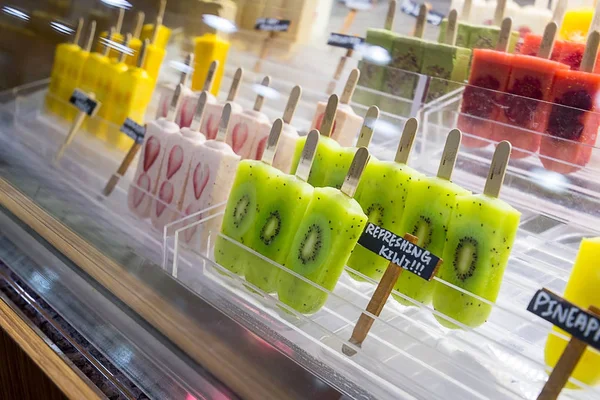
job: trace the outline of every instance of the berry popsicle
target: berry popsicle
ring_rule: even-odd
[[[406,165],[410,155],[418,128],[418,121],[411,117],[405,124],[394,161],[382,161],[375,159],[370,160],[357,191],[357,200],[368,217],[368,221],[390,231],[398,234],[408,195],[412,192],[413,185],[424,177],[420,173]],[[353,270],[372,279],[379,281],[384,273],[389,262],[361,246],[356,246],[348,262],[348,266]],[[351,277],[357,280],[364,280],[360,275],[351,273]]]
[[[546,59],[551,55],[554,39],[558,28],[555,22],[551,22],[547,26],[544,33],[543,40],[536,57],[518,54],[513,56],[511,72],[505,95],[500,97],[500,111],[497,115],[493,136],[494,140],[498,142],[505,140],[509,141],[513,147],[512,158],[523,158],[537,153],[546,126],[551,105],[547,103],[553,100],[550,96],[555,75],[558,70],[569,69],[566,65]]]
[[[333,188],[316,188],[294,237],[285,265],[300,278],[286,271],[279,274],[279,280],[277,289],[279,300],[299,312],[305,314],[311,314],[320,310],[328,298],[328,292],[333,290],[366,224],[368,219],[357,201],[353,198],[363,171],[369,160],[369,154],[367,148],[359,148],[341,190]]]
[[[142,155],[139,160],[133,182],[130,187],[128,194],[128,207],[134,214],[141,218],[146,218],[150,216],[150,211],[152,203],[152,199],[155,195],[158,188],[158,182],[165,156],[166,148],[170,136],[179,134],[179,126],[174,123],[175,116],[181,103],[181,98],[182,86],[180,85],[176,91],[167,118],[160,118],[146,124],[146,132],[142,149]]]
[[[162,230],[166,224],[176,219],[179,214],[177,211],[181,210],[184,200],[184,193],[189,176],[189,171],[195,149],[205,142],[205,136],[201,134],[198,130],[184,127],[180,131],[180,135],[171,135],[167,141],[164,156],[164,161],[165,165],[161,169],[157,186],[158,188],[157,197],[153,199],[151,210],[151,221],[154,228],[158,230]],[[198,108],[196,113],[200,119],[207,100],[206,92],[202,92],[198,104]],[[199,127],[199,124],[195,123],[195,128]]]
[[[219,123],[224,106],[227,102],[231,105],[233,114],[240,113],[243,111],[242,106],[235,102],[243,76],[243,68],[238,68],[235,73],[233,79],[226,101],[223,103],[218,102],[212,103],[208,103],[205,107],[204,118],[203,116],[201,131],[206,135],[207,139],[213,139],[216,137],[219,127]]]
[[[494,122],[500,110],[498,106],[499,98],[506,89],[509,81],[513,55],[506,52],[512,21],[509,17],[502,22],[502,29],[496,50],[478,49],[474,50],[468,85],[464,90],[461,109],[457,125],[460,130],[471,136],[463,136],[463,144],[468,147],[484,147],[488,145],[493,135]],[[472,136],[479,137],[486,140],[477,139]]]
[[[493,158],[485,187],[484,194],[457,196],[453,211],[448,225],[447,240],[443,253],[443,262],[434,285],[433,301],[434,309],[460,323],[473,328],[481,325],[488,319],[493,307],[468,294],[474,294],[492,302],[496,301],[520,221],[520,213],[498,197],[504,178],[511,150],[511,144],[505,141],[498,144]],[[453,329],[460,328],[456,324],[435,314],[436,319],[445,327]],[[454,285],[468,292],[464,293],[445,283]]]
[[[257,204],[259,210],[256,218],[257,224],[251,232],[248,245],[252,249],[276,263],[284,265],[296,232],[313,194],[314,188],[306,182],[319,138],[319,133],[315,130],[309,133],[306,146],[303,152],[301,165],[295,176],[286,174],[269,165],[274,157],[276,142],[275,133],[283,131],[283,123],[282,119],[277,119],[274,124],[270,135],[268,144],[261,162],[266,164],[269,180],[258,183],[256,188]],[[248,252],[248,259],[246,260],[245,277],[248,282],[268,293],[276,293],[280,268],[259,257]]]
[[[184,233],[184,241],[194,248],[204,249],[209,237],[215,238],[221,227],[223,216],[218,214],[220,209],[216,206],[225,202],[230,196],[231,189],[233,184],[240,159],[226,142],[226,137],[232,111],[231,105],[225,104],[218,133],[215,139],[208,140],[194,148],[187,181],[182,208],[184,215],[197,214],[198,219],[213,217],[204,223],[202,232],[197,232],[195,227],[186,229]]]
[[[254,159],[252,152],[255,141],[258,143],[264,139],[264,137],[257,138],[259,131],[264,133],[264,129],[261,131],[261,125],[266,126],[270,125],[269,118],[261,111],[264,101],[264,93],[261,90],[257,95],[253,109],[237,113],[232,114],[230,126],[230,130],[227,137],[227,143],[231,146],[235,153],[239,155],[244,159]],[[267,75],[262,81],[261,85],[267,87],[270,85],[271,78]]]
[[[273,163],[274,167],[285,173],[290,173],[294,159],[294,155],[296,150],[297,141],[300,139],[297,131],[291,124],[292,119],[302,94],[302,90],[300,86],[296,85],[292,90],[289,97],[288,102],[284,111],[283,119],[284,123],[283,129]]]
[[[583,238],[565,290],[564,298],[583,309],[600,304],[600,293],[598,289],[600,282],[600,276],[598,272],[597,263],[600,258],[600,238]],[[584,353],[571,377],[591,386],[597,385],[600,381],[600,354],[588,348]],[[568,341],[552,333],[547,338],[545,349],[545,363],[553,369],[563,353]],[[553,332],[558,332],[568,337],[570,335],[554,326]],[[566,388],[577,388],[573,385],[568,383]]]
[[[418,238],[417,245],[440,257],[443,253],[446,240],[446,232],[457,196],[462,196],[472,194],[467,190],[451,182],[452,174],[461,142],[461,132],[455,128],[449,133],[436,177],[425,177],[413,183],[407,198],[398,233],[410,233]],[[432,301],[434,286],[433,281],[427,281],[419,278],[413,274],[403,273],[399,278],[394,288],[398,291],[417,301],[427,305]],[[400,296],[393,295],[396,300],[405,305],[414,305]]]
[[[189,127],[194,116],[199,96],[199,92],[194,92],[190,91],[185,97],[184,95],[182,111],[177,122],[182,127]],[[207,92],[207,101],[210,103],[216,103],[216,97],[210,93],[214,81],[215,73],[219,65],[218,61],[214,61],[210,63],[202,91]]]
[[[595,31],[590,34],[581,66],[581,71],[563,70],[557,71],[550,97],[553,103],[546,128],[546,135],[542,138],[540,148],[540,159],[545,168],[552,171],[564,174],[576,172],[589,162],[596,139],[600,122],[598,114],[598,97],[600,93],[600,76],[592,73],[597,58],[600,33]]]
[[[333,130],[330,137],[338,142],[341,146],[352,146],[356,137],[358,134],[363,123],[363,119],[357,115],[352,109],[349,104],[359,79],[360,73],[358,69],[353,69],[350,74],[345,86],[337,111],[337,115],[333,126]],[[326,106],[324,102],[317,103],[317,109],[311,125],[311,129],[321,130],[321,126],[323,122]]]

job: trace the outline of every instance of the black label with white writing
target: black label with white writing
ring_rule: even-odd
[[[274,18],[260,18],[256,20],[255,30],[277,32],[287,32],[291,24],[291,20],[282,20]]]
[[[357,36],[348,35],[337,33],[331,33],[328,40],[327,44],[331,46],[344,48],[354,50],[358,46],[365,42],[365,38]]]
[[[145,133],[145,127],[137,123],[129,118],[127,118],[124,123],[121,127],[120,131],[124,133],[131,138],[137,143],[139,144],[143,142]]]
[[[541,289],[535,295],[529,304],[527,310],[549,322],[580,340],[600,350],[600,319],[592,314],[567,301],[563,298],[545,289]]]
[[[418,17],[419,13],[420,4],[417,3],[410,0],[404,0],[401,6],[401,11],[406,14],[416,17]],[[430,10],[427,15],[427,22],[435,26],[439,26],[444,18],[444,14],[433,10]]]
[[[75,89],[70,98],[69,102],[79,109],[80,111],[84,112],[89,116],[94,116],[99,107],[99,102],[91,98],[84,92],[78,89]]]
[[[433,279],[437,266],[440,261],[439,257],[401,237],[372,223],[368,223],[366,227],[358,241],[359,244],[372,252],[428,281]]]

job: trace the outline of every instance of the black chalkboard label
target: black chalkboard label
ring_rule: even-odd
[[[600,350],[600,318],[584,310],[551,292],[546,289],[541,289],[534,296],[528,306],[527,310],[551,323],[576,338],[599,350]]]
[[[372,252],[428,281],[434,277],[440,258],[432,254],[428,251],[395,234],[372,223],[367,223],[366,227],[358,241],[359,244]]]
[[[418,17],[419,13],[419,9],[421,5],[417,3],[410,0],[404,0],[401,6],[401,11],[406,14],[416,17]],[[427,22],[435,26],[439,26],[444,18],[444,14],[441,13],[434,10],[430,10],[427,15]]]
[[[129,118],[127,118],[124,123],[121,127],[120,131],[124,133],[131,138],[138,144],[142,143],[144,138],[145,132],[145,127],[137,123]]]
[[[365,38],[337,33],[331,33],[328,40],[327,44],[331,46],[355,50],[354,49],[365,42]]]
[[[280,32],[287,32],[291,24],[291,20],[282,20],[274,18],[260,18],[256,20],[255,30],[265,31]]]
[[[90,98],[86,93],[78,89],[75,89],[70,98],[69,102],[79,109],[80,111],[84,112],[89,116],[94,116],[97,111],[99,107],[99,102],[95,100]]]

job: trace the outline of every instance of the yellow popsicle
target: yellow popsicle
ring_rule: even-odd
[[[600,259],[600,237],[590,239],[583,239],[565,291],[564,298],[585,310],[591,305],[600,306],[600,269],[597,264]],[[600,354],[588,348],[583,355],[573,373],[572,377],[588,385],[597,385],[600,381]],[[545,350],[545,363],[553,368],[558,361],[567,345],[567,341],[550,333],[547,340]],[[554,328],[553,330],[567,336],[570,336],[564,331]],[[566,388],[577,388],[576,386],[568,383]]]
[[[161,0],[155,24],[147,24],[143,26],[140,38],[142,41],[149,39],[151,44],[159,49],[165,50],[169,41],[171,33],[170,29],[162,25],[166,8],[166,0]],[[145,57],[149,58],[150,54],[147,49],[148,55]]]
[[[135,26],[133,32],[133,36],[129,44],[129,48],[133,50],[133,55],[127,56],[125,61],[127,65],[134,67],[137,66],[141,48],[142,46],[142,41],[140,37],[141,32],[145,16],[144,12],[138,12]]]
[[[594,14],[594,8],[584,8],[571,10],[566,12],[560,30],[560,37],[565,40],[580,42],[585,42]]]
[[[212,61],[218,61],[218,67],[211,91],[214,96],[218,95],[221,82],[224,73],[230,42],[218,37],[216,34],[208,33],[194,39],[195,45],[194,53],[195,57],[195,65],[192,80],[192,90],[198,91],[203,89],[205,77],[206,77]]]
[[[115,30],[112,36],[112,40],[122,45],[124,41],[124,37],[121,33],[121,30],[123,22],[124,16],[124,9],[119,7],[119,12],[116,25],[115,26]],[[100,34],[100,37],[97,45],[96,52],[101,53],[103,49],[102,39],[106,39],[108,36],[108,32],[105,31]],[[119,58],[119,52],[114,49],[110,49],[108,56],[110,58]]]

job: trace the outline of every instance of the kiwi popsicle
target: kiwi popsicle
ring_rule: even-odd
[[[334,289],[347,261],[361,234],[368,219],[353,196],[365,166],[370,158],[367,148],[360,148],[356,154],[347,177],[341,190],[330,188],[315,188],[307,209],[294,236],[285,266],[310,282],[305,281],[290,273],[280,272],[277,292],[280,301],[301,313],[311,314],[320,310],[328,298],[328,292]]]
[[[368,217],[368,221],[392,232],[398,233],[408,195],[412,190],[413,185],[423,177],[420,173],[406,165],[411,151],[418,128],[418,121],[411,117],[406,123],[401,137],[396,156],[394,161],[382,161],[372,158],[367,166],[357,192],[357,200]],[[356,246],[348,262],[348,266],[361,274],[378,281],[381,279],[389,262],[361,246]],[[355,280],[364,280],[360,275],[350,273]]]
[[[283,129],[273,163],[274,167],[285,173],[289,173],[291,171],[297,144],[299,137],[297,130],[291,125],[292,119],[296,109],[302,93],[301,87],[297,85],[292,90],[289,97],[288,102],[284,111],[283,119],[284,123]]]
[[[410,233],[418,238],[417,245],[441,257],[445,246],[447,229],[457,196],[470,195],[469,191],[451,182],[451,177],[461,140],[461,132],[456,129],[449,133],[436,177],[424,177],[412,184],[406,202],[398,233]],[[434,282],[421,279],[413,274],[402,273],[395,286],[396,290],[423,304],[429,304],[433,298]],[[412,303],[394,294],[395,299],[405,305],[413,305]]]
[[[442,257],[444,261],[441,267],[434,285],[433,302],[435,310],[469,327],[478,327],[486,321],[492,310],[492,306],[470,295],[470,293],[492,302],[496,301],[520,221],[520,213],[498,197],[504,178],[506,168],[510,156],[511,146],[509,142],[503,141],[496,148],[485,187],[484,194],[457,196],[454,207],[448,226],[447,238]],[[460,328],[456,324],[435,314],[436,319],[444,326],[453,329]],[[468,292],[464,293],[445,283],[454,285]]]
[[[206,135],[208,140],[216,138],[223,109],[228,102],[232,108],[232,113],[237,114],[243,111],[242,106],[235,102],[240,85],[242,81],[243,73],[243,68],[238,68],[235,73],[233,79],[226,101],[224,103],[218,102],[206,104],[204,114],[200,131]]]
[[[319,138],[319,132],[314,130],[309,133],[299,167],[295,176],[286,174],[269,165],[274,156],[277,139],[274,135],[280,135],[283,129],[283,123],[282,119],[277,119],[274,124],[262,160],[268,167],[269,179],[256,188],[257,200],[259,207],[256,220],[257,224],[252,230],[248,246],[260,254],[276,263],[285,265],[292,241],[313,194],[314,189],[310,184],[306,183]],[[249,252],[246,262],[245,275],[246,280],[266,292],[271,293],[276,292],[280,268]],[[265,185],[269,187],[268,192]]]
[[[597,288],[600,284],[600,276],[598,272],[597,263],[600,258],[600,238],[583,238],[565,290],[564,298],[569,301],[584,309],[592,305],[596,306],[600,305],[600,293]],[[600,354],[588,348],[584,353],[573,373],[572,377],[588,385],[593,386],[600,383]],[[547,365],[553,368],[561,357],[568,343],[568,341],[552,333],[547,338],[545,349],[545,361]],[[569,336],[566,332],[554,327],[553,331]],[[572,384],[568,383],[566,388],[575,388]]]

